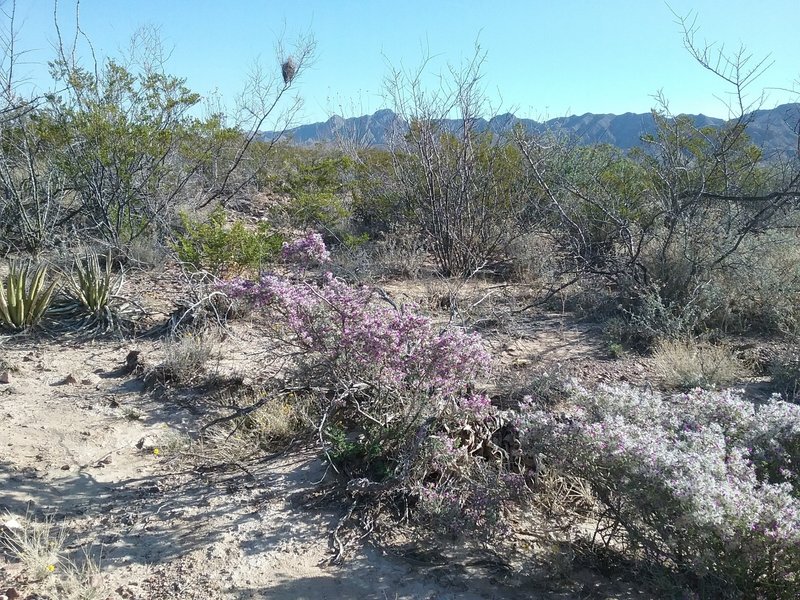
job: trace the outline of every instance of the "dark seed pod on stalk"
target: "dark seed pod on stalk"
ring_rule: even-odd
[[[296,65],[292,57],[289,57],[282,65],[282,73],[283,79],[285,84],[289,84],[295,76],[296,72]]]

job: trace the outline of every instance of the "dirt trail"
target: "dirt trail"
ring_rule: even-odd
[[[20,337],[3,342],[1,356],[10,369],[10,383],[0,385],[0,512],[40,519],[50,516],[66,525],[70,553],[86,548],[100,558],[105,600],[207,599],[451,599],[480,600],[492,598],[646,598],[621,583],[602,580],[596,575],[571,572],[569,581],[547,582],[548,577],[519,568],[515,574],[486,567],[468,567],[465,560],[444,563],[406,560],[367,545],[355,550],[341,566],[331,566],[331,531],[347,509],[335,503],[311,508],[299,500],[316,488],[326,471],[315,451],[297,451],[228,470],[203,469],[180,453],[191,436],[196,436],[205,414],[190,402],[167,401],[145,390],[141,379],[125,369],[127,354],[135,348],[149,365],[158,363],[166,350],[162,341],[148,339],[71,343],[43,338]],[[524,315],[482,332],[502,368],[518,371],[561,363],[600,379],[616,370],[636,371],[635,365],[611,362],[595,326],[568,322],[562,315]],[[257,378],[253,370],[264,366],[265,357],[256,354],[264,342],[245,324],[225,340],[225,350],[212,366],[223,374]],[[34,593],[37,584],[25,581],[20,564],[0,554],[0,595],[9,585],[24,594]]]
[[[52,515],[67,526],[69,548],[89,547],[102,554],[101,567],[109,598],[145,599],[174,598],[355,598],[514,598],[517,592],[508,588],[500,594],[493,582],[466,581],[461,571],[444,567],[420,568],[366,546],[340,566],[330,566],[329,532],[341,515],[341,506],[309,511],[294,501],[324,476],[324,466],[314,453],[301,452],[246,467],[248,472],[206,472],[181,465],[170,448],[196,428],[197,418],[188,408],[165,404],[143,394],[140,380],[119,373],[130,345],[110,342],[82,345],[17,341],[3,348],[6,362],[13,367],[10,384],[0,385],[0,511],[40,518]],[[0,563],[0,592],[10,585],[27,594],[17,562]],[[146,344],[136,344],[144,354],[154,349]],[[530,590],[517,596],[531,598]]]

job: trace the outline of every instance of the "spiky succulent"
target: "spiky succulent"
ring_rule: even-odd
[[[131,322],[136,311],[131,303],[118,295],[123,285],[123,276],[112,272],[112,259],[108,255],[102,261],[100,255],[92,254],[80,259],[75,259],[71,272],[66,275],[67,285],[63,296],[51,312],[55,320],[55,326],[78,332],[106,333],[126,328]]]
[[[47,276],[47,268],[39,264],[31,276],[31,267],[30,263],[11,262],[8,274],[4,282],[0,281],[0,327],[15,331],[20,331],[34,326],[40,323],[51,302],[53,294],[57,284],[57,279],[52,280],[49,285],[45,285],[45,280]]]
[[[123,281],[121,276],[116,276],[112,274],[110,257],[106,257],[105,264],[101,267],[99,256],[95,254],[86,257],[83,261],[75,260],[72,274],[69,280],[69,292],[86,310],[90,314],[99,316],[108,308],[115,295],[120,291]]]

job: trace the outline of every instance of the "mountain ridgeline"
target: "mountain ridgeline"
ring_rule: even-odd
[[[608,144],[626,150],[643,145],[642,137],[656,133],[655,119],[651,113],[638,114],[628,113],[620,115],[587,113],[583,115],[556,118],[542,122],[519,118],[507,112],[489,119],[478,119],[474,125],[477,131],[490,130],[495,133],[505,133],[519,124],[531,133],[558,132],[583,145]],[[343,140],[374,147],[387,147],[391,130],[404,130],[408,125],[390,109],[382,109],[373,114],[345,119],[336,115],[324,122],[298,126],[285,132],[287,137],[295,145],[335,144]],[[800,103],[791,103],[767,110],[756,110],[748,115],[747,132],[753,142],[761,147],[766,155],[797,156],[800,121]],[[721,127],[726,120],[700,115],[687,115],[697,127]],[[461,123],[456,120],[443,120],[443,129],[456,131]],[[262,132],[262,139],[268,140],[276,137],[276,132]]]

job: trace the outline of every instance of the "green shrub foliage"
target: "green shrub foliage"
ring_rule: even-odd
[[[177,232],[174,247],[180,260],[195,270],[207,270],[214,274],[234,274],[250,271],[256,272],[279,254],[283,241],[283,236],[271,230],[268,224],[262,222],[253,230],[247,228],[243,221],[239,220],[229,223],[225,210],[219,206],[209,216],[207,221],[194,220],[184,213],[180,214],[181,222],[181,230]]]

